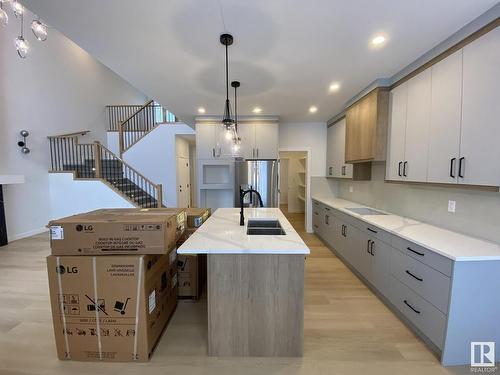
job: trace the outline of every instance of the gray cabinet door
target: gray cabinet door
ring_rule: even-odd
[[[392,252],[391,246],[380,240],[372,238],[372,244],[370,245],[371,259],[371,279],[369,280],[378,291],[385,296],[389,296],[389,287],[390,265],[391,254]]]
[[[387,162],[386,179],[391,180],[402,180],[402,166],[405,156],[405,140],[406,130],[407,104],[408,88],[407,83],[404,83],[391,90],[389,98],[389,113],[389,128],[387,153]]]
[[[354,268],[359,269],[362,261],[364,261],[361,256],[364,248],[365,240],[365,234],[360,230],[354,226],[350,224],[346,224],[344,229],[346,244],[346,258],[349,262]]]

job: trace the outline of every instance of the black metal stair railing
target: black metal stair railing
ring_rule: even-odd
[[[49,137],[51,172],[73,172],[76,179],[100,179],[124,196],[136,206],[145,208],[162,206],[162,185],[154,183],[148,179],[104,146],[98,142],[90,143],[79,143],[78,136],[87,134],[89,131],[81,132]]]

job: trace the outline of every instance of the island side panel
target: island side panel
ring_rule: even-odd
[[[208,338],[209,356],[268,356],[291,357],[302,356],[303,350],[304,284],[304,255],[214,254],[208,256],[208,321],[209,327]]]

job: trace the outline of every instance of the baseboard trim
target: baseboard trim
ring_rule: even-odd
[[[36,229],[11,236],[8,237],[9,241],[10,242],[18,240],[29,237],[46,232],[49,230],[45,227],[41,227],[41,228]]]

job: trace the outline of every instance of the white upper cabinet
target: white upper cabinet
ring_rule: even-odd
[[[240,148],[240,156],[245,159],[251,159],[255,157],[255,128],[254,124],[243,123],[245,124],[238,124],[238,131],[239,135],[242,140]]]
[[[432,77],[430,126],[428,168],[428,182],[437,183],[457,183],[457,169],[458,165],[461,125],[462,87],[462,50],[459,50],[431,67]]]
[[[277,159],[278,157],[279,131],[279,127],[277,123],[267,124],[255,124],[255,138],[256,158],[261,159]],[[243,137],[241,142],[244,142]]]
[[[353,164],[346,164],[345,159],[345,150],[346,128],[346,119],[344,118],[330,126],[327,130],[327,177],[346,178],[353,178]]]
[[[407,81],[407,111],[404,158],[402,172],[404,180],[409,181],[426,181],[427,173],[427,167],[430,111],[431,103],[431,71],[428,69]]]
[[[500,181],[500,26],[479,38],[393,89],[390,94],[389,145],[388,150],[386,179],[393,180],[439,183],[453,183],[499,187]]]
[[[219,151],[216,140],[216,124],[196,124],[196,151],[198,159],[212,159],[217,157]]]
[[[386,178],[390,180],[402,180],[403,178],[402,170],[405,157],[405,141],[406,127],[407,105],[407,93],[408,95],[407,85],[403,84],[390,91],[389,98],[389,119],[388,142],[388,152],[386,165],[387,167],[386,174]]]
[[[498,186],[500,182],[500,27],[496,28],[463,48],[463,85],[462,118],[459,167],[461,163],[458,182],[464,184]]]

